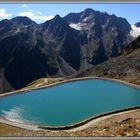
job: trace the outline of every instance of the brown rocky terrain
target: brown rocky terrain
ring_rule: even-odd
[[[138,109],[138,110],[127,113],[123,113],[120,115],[116,115],[98,122],[96,124],[92,125],[89,127],[82,130],[76,131],[56,131],[42,130],[38,130],[34,131],[18,128],[4,124],[0,123],[0,136],[2,137],[13,136],[18,137],[16,136],[26,137],[24,136],[33,137],[39,137],[37,136],[46,137],[44,136],[51,137],[139,137],[140,135],[140,109]]]

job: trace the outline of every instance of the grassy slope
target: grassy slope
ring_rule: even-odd
[[[31,83],[27,86],[24,88],[22,89],[30,89],[40,87],[51,84],[57,82],[62,81],[65,79],[63,78],[42,78],[40,79],[39,79]]]
[[[78,75],[78,77],[89,76],[97,76],[104,77],[115,78],[123,80],[137,84],[139,84],[140,86],[140,49],[135,49],[133,52],[129,53],[125,53],[115,58],[113,58],[107,61],[92,68]]]

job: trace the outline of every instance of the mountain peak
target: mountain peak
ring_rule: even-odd
[[[22,25],[20,24],[25,25],[29,25],[35,23],[34,21],[33,21],[29,18],[25,16],[20,16],[13,18],[10,20],[18,25]]]
[[[57,14],[54,18],[50,20],[51,21],[49,22],[54,21],[52,22],[57,21],[57,22],[60,21],[64,20],[60,17],[61,16]],[[46,22],[48,22],[47,20]]]
[[[93,9],[89,8],[88,8],[83,11],[83,12],[88,15],[95,12]]]
[[[10,20],[6,19],[2,20],[0,22],[0,28],[3,27],[7,27],[5,28],[12,26],[12,24]]]
[[[129,23],[125,20],[121,18],[112,16],[105,13],[88,8],[78,13],[71,13],[62,18],[58,14],[52,19],[43,23],[39,24],[35,24],[32,20],[27,17],[16,17],[10,20],[6,20],[0,23],[0,64],[4,70],[4,76],[10,85],[15,89],[22,88],[31,82],[39,78],[49,76],[65,76],[77,73],[84,69],[97,65],[104,62],[112,57],[116,57],[125,47],[130,40],[129,36],[131,28]]]
[[[4,19],[0,21],[1,25],[2,24],[10,23],[10,20],[6,19]]]
[[[55,19],[63,19],[60,17],[61,16],[57,14],[54,18]]]
[[[43,22],[43,27],[44,29],[48,29],[52,32],[55,33],[52,31],[57,31],[57,29],[61,27],[66,29],[66,31],[69,26],[67,23],[68,22],[64,22],[66,21],[58,15],[57,15],[52,19],[50,20],[45,22],[44,24]]]
[[[95,11],[91,8],[87,8],[83,11],[88,12],[92,12]]]

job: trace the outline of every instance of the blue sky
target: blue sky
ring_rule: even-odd
[[[66,15],[71,12],[80,12],[87,8],[92,8],[92,9],[104,12],[108,12],[110,14],[114,14],[120,17],[122,17],[126,18],[129,22],[131,24],[133,24],[137,22],[140,22],[140,4],[100,4],[87,4],[83,3],[85,4],[0,4],[0,20],[7,18],[10,19],[13,17],[18,16],[27,16],[38,23],[41,23],[52,18],[57,14],[58,14],[62,17]]]

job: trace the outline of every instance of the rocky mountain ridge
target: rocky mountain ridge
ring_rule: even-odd
[[[127,45],[132,39],[130,32],[132,30],[131,26],[126,19],[105,13],[93,10],[89,8],[79,13],[71,13],[64,17],[63,18],[57,15],[52,19],[41,24],[38,24],[26,17],[16,17],[10,20],[4,20],[0,21],[0,69],[1,75],[0,82],[2,86],[1,92],[4,92],[22,88],[27,85],[31,82],[37,79],[44,77],[49,77],[66,76],[71,75],[80,71],[96,65],[101,63],[109,59],[118,55],[125,49]]]

